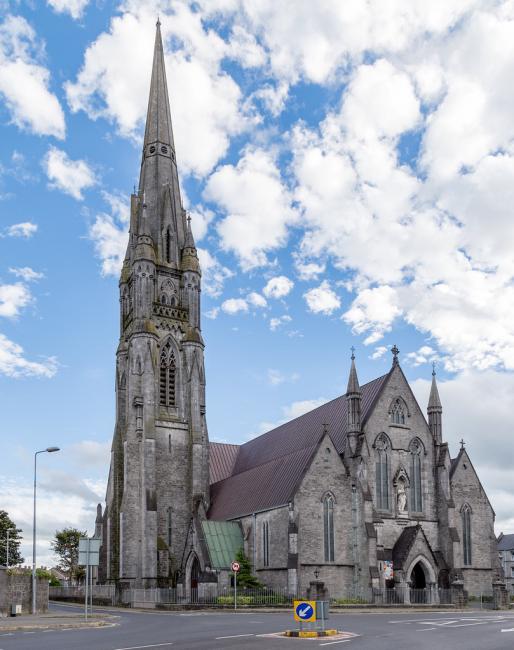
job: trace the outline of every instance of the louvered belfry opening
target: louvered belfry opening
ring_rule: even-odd
[[[160,366],[160,384],[159,388],[160,398],[160,405],[168,407],[176,405],[176,368],[175,357],[170,340],[161,349]]]

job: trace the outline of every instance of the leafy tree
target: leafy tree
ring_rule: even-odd
[[[57,567],[70,579],[79,579],[83,571],[78,565],[79,545],[79,539],[87,537],[87,531],[79,531],[77,528],[65,528],[56,532],[52,547],[59,559]]]
[[[43,578],[48,580],[50,586],[61,586],[61,582],[59,580],[50,570],[42,568],[36,568],[36,574],[38,578]]]
[[[245,555],[243,549],[240,549],[236,555],[236,560],[240,566],[240,570],[237,575],[237,584],[242,588],[259,588],[263,586],[251,572],[251,565],[249,559]]]
[[[21,534],[22,530],[16,527],[6,511],[0,509],[0,565],[6,565],[7,544],[7,532],[9,532],[9,552],[8,565],[11,566],[22,564],[24,560],[20,553],[20,546],[22,538]]]

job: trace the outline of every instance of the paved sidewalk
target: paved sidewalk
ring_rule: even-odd
[[[74,613],[49,613],[35,616],[29,615],[23,615],[14,617],[0,618],[0,635],[14,631],[25,630],[36,630],[53,629],[99,627],[115,625],[119,617],[106,614],[102,615],[94,614],[85,621],[84,614]]]

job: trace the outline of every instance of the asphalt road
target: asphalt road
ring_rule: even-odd
[[[450,614],[441,612],[396,614],[392,611],[384,613],[353,613],[335,614],[331,617],[330,626],[359,636],[335,641],[329,638],[312,640],[277,637],[273,634],[292,627],[292,615],[286,613],[214,612],[139,613],[122,610],[113,627],[70,630],[53,630],[0,634],[0,650],[221,650],[228,649],[267,650],[300,647],[333,649],[343,646],[357,650],[408,650],[476,650],[514,650],[514,612],[475,612]]]

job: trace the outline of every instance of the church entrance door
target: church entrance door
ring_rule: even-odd
[[[198,602],[198,584],[200,572],[200,564],[196,555],[191,566],[190,583],[191,602],[195,603]]]
[[[410,601],[413,604],[427,603],[427,582],[424,568],[421,562],[418,562],[413,568],[411,572],[410,583],[411,586]]]

